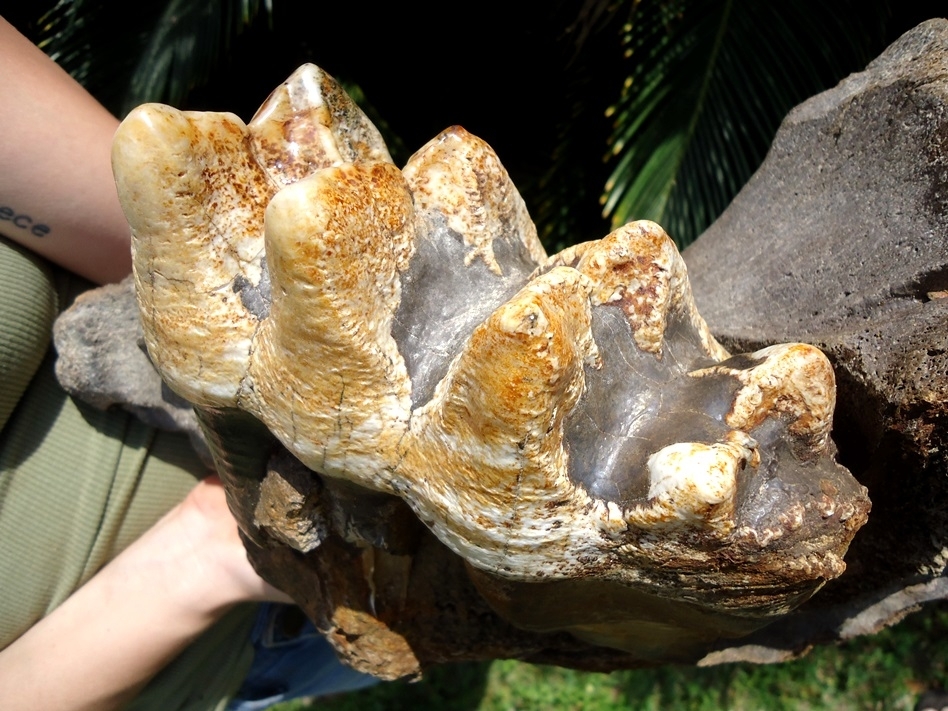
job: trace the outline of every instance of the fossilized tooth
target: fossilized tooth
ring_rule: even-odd
[[[589,286],[577,271],[559,267],[533,280],[473,331],[464,350],[454,361],[429,403],[414,412],[411,435],[404,444],[405,453],[395,473],[408,477],[412,487],[406,495],[423,520],[428,521],[438,536],[475,566],[494,572],[533,578],[557,574],[550,567],[570,565],[566,559],[588,549],[572,540],[578,536],[595,535],[594,529],[573,530],[569,524],[590,503],[566,476],[566,454],[563,444],[563,422],[583,390],[584,365],[597,357],[590,331]],[[426,471],[435,468],[439,475],[433,477]]]
[[[239,385],[246,371],[251,339],[259,319],[242,301],[238,284],[260,284],[262,277],[263,211],[276,190],[246,149],[247,128],[232,114],[183,113],[162,105],[147,105],[134,110],[121,125],[113,146],[113,163],[120,200],[126,208],[132,231],[136,284],[146,345],[157,368],[178,393],[193,403],[220,406],[235,404]]]
[[[131,226],[136,282],[146,342],[152,359],[172,358],[175,362],[155,364],[172,387],[195,405],[217,407],[235,406],[248,369],[252,335],[269,310],[270,294],[269,276],[264,257],[264,210],[279,189],[327,167],[363,161],[392,161],[378,131],[333,80],[314,65],[303,65],[274,92],[248,126],[230,113],[184,112],[157,103],[137,107],[120,126],[113,145],[112,160],[120,198]]]
[[[486,143],[458,126],[441,133],[412,156],[403,170],[414,200],[416,219],[414,251],[409,268],[401,276],[402,291],[393,330],[411,378],[413,408],[429,401],[453,358],[480,322],[521,289],[546,256],[524,203],[495,153]]]
[[[598,242],[584,243],[568,248],[548,261],[547,268],[556,265],[570,265],[587,275],[596,286],[591,298],[595,305],[615,305],[620,307],[629,322],[636,345],[643,351],[662,357],[662,347],[666,340],[666,328],[670,320],[683,321],[699,340],[699,348],[709,357],[719,361],[729,355],[712,337],[705,322],[698,313],[692,297],[685,266],[675,246],[662,229],[653,223],[642,221],[616,231]]]
[[[502,248],[513,240],[525,248],[527,257],[534,263],[545,261],[546,255],[524,202],[495,153],[484,141],[456,126],[444,131],[416,153],[403,169],[419,212],[432,212],[440,215],[449,229],[461,236],[465,245],[472,248],[465,256],[466,266],[479,257],[497,275],[503,274],[495,253],[495,243]]]
[[[398,168],[386,163],[368,163],[326,169],[279,192],[266,212],[266,247],[274,294],[271,313],[255,335],[249,383],[240,405],[255,414],[307,466],[329,475],[350,478],[368,487],[391,490],[382,472],[397,461],[396,445],[406,432],[410,410],[410,380],[390,330],[401,291],[397,274],[406,268],[411,254],[414,216],[410,194]]]
[[[392,162],[384,141],[376,128],[335,81],[318,67],[308,64],[302,66],[271,94],[251,121],[249,139],[254,157],[278,186],[289,185],[327,167],[359,162]]]
[[[843,571],[842,556],[870,507],[864,490],[835,462],[829,436],[835,387],[831,367],[818,349],[795,343],[732,358],[712,337],[692,300],[684,264],[667,234],[655,223],[638,222],[547,259],[521,199],[492,149],[460,128],[450,129],[419,151],[401,172],[335,124],[325,131],[321,98],[306,99],[307,86],[327,95],[323,74],[277,92],[247,130],[229,115],[195,116],[155,106],[133,114],[116,136],[116,175],[135,238],[135,267],[149,353],[170,385],[200,407],[239,407],[263,422],[284,446],[315,473],[401,497],[440,540],[468,562],[481,590],[514,623],[532,629],[566,629],[596,644],[635,649],[651,615],[686,609],[675,633],[687,637],[689,623],[703,627],[702,635],[741,633],[792,607]],[[619,608],[536,618],[529,605],[509,603],[538,592],[554,597],[567,588],[593,600],[597,580]],[[335,149],[279,147],[280,135],[310,136],[337,142]],[[369,131],[355,106],[345,105],[346,122]],[[335,164],[352,145],[366,148],[357,161]],[[243,527],[280,529],[268,509],[265,523],[243,520]],[[293,499],[294,527],[304,505]],[[249,185],[242,203],[233,185]],[[265,274],[272,283],[272,298],[264,293]],[[332,154],[326,166],[312,156]],[[300,124],[286,130],[288,113]]]
[[[690,373],[694,378],[714,374],[726,374],[735,378],[742,384],[725,419],[729,426],[745,431],[758,427],[774,413],[780,413],[792,420],[788,430],[800,439],[791,441],[801,447],[800,456],[822,451],[827,446],[835,401],[835,380],[831,365],[818,349],[804,344],[782,344],[763,349],[749,357],[755,362],[746,363],[744,368],[721,365]]]

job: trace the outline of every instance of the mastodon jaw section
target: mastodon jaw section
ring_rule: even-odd
[[[477,567],[518,581],[590,576],[649,584],[683,567],[710,571],[692,592],[749,579],[734,553],[741,546],[752,566],[768,550],[767,576],[795,569],[808,579],[839,575],[842,553],[869,510],[865,494],[832,459],[828,437],[835,394],[832,369],[819,350],[794,343],[732,358],[714,339],[694,305],[684,263],[668,236],[654,222],[632,222],[601,240],[579,245],[547,259],[520,197],[490,146],[459,128],[449,129],[420,150],[401,172],[391,163],[377,132],[332,80],[314,67],[304,67],[274,93],[248,127],[230,114],[188,114],[154,104],[126,118],[115,139],[114,162],[120,198],[132,227],[138,296],[149,354],[169,385],[198,407],[238,407],[254,415],[313,472],[401,496],[444,543]]]

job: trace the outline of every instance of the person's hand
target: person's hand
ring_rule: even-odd
[[[201,482],[184,500],[51,613],[0,653],[0,709],[11,711],[40,708],[48,711],[87,709],[99,711],[121,708],[159,671],[199,635],[239,602],[270,600],[285,602],[290,598],[263,581],[251,567],[220,482],[215,477]]]
[[[199,483],[179,506],[169,514],[171,524],[184,526],[194,542],[194,566],[212,576],[232,591],[235,601],[259,601],[292,602],[291,598],[259,577],[250,564],[238,532],[238,526],[227,505],[225,491],[218,477],[213,475]]]

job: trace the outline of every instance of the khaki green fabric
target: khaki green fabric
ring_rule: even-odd
[[[57,310],[68,302],[69,276],[0,239],[0,524],[0,648],[6,647],[59,604],[184,497],[206,471],[183,436],[156,431],[123,411],[100,411],[73,400],[57,385],[53,372],[54,355],[48,346],[50,329]],[[140,709],[218,709],[240,684],[253,658],[248,638],[256,606],[239,607],[189,649],[152,683],[133,708]]]
[[[0,340],[0,431],[2,431],[13,409],[42,361],[51,337],[51,327],[58,310],[57,294],[52,282],[52,272],[38,259],[33,257],[22,248],[0,238]],[[21,281],[27,286],[22,290],[17,287]]]

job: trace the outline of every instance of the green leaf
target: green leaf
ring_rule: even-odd
[[[610,145],[614,166],[600,201],[614,228],[634,219],[651,219],[663,225],[682,247],[694,239],[720,214],[762,161],[780,121],[793,106],[835,83],[842,75],[863,68],[879,45],[889,12],[887,0],[873,0],[857,3],[850,0],[789,0],[777,4],[755,0],[644,0],[636,5],[624,38],[632,68],[620,100],[610,109],[614,122]]]
[[[235,36],[260,12],[260,0],[206,0],[200,3],[189,0],[170,0],[150,34],[132,76],[122,113],[144,102],[157,100],[177,105],[192,88],[206,80],[220,55],[228,48],[231,37]],[[269,0],[265,0],[268,13],[272,10]]]
[[[136,105],[153,100],[179,105],[190,90],[204,83],[235,37],[265,9],[267,16],[272,17],[271,0],[208,0],[201,2],[186,0],[154,0],[130,3],[119,0],[60,0],[40,19],[39,46],[114,113],[121,117]]]

